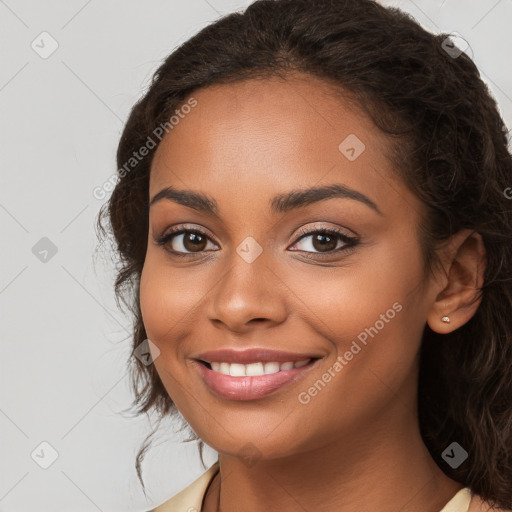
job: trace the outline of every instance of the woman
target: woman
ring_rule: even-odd
[[[404,13],[367,0],[257,0],[245,12],[228,15],[202,30],[170,55],[155,74],[151,87],[131,112],[118,147],[119,180],[98,221],[101,228],[108,220],[121,260],[115,291],[128,294],[134,317],[133,384],[139,413],[158,412],[161,418],[180,412],[196,438],[218,451],[218,461],[184,491],[157,507],[155,511],[368,511],[461,512],[512,508],[512,203],[504,192],[512,183],[512,158],[507,148],[506,127],[472,60],[445,35],[431,35]],[[137,473],[146,448],[145,443],[137,458]]]

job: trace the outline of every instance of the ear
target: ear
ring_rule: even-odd
[[[463,230],[453,236],[445,248],[443,267],[446,273],[439,281],[437,296],[428,313],[427,322],[432,330],[441,334],[445,334],[453,331],[462,326],[472,318],[481,302],[480,289],[484,281],[484,273],[486,266],[486,253],[484,244],[480,234],[471,230]],[[448,324],[440,319],[447,316],[451,320]]]

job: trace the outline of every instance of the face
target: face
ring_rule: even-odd
[[[197,435],[218,452],[239,456],[250,446],[264,459],[283,457],[324,446],[352,433],[375,435],[375,431],[406,422],[403,403],[415,403],[418,353],[432,293],[424,285],[417,227],[423,211],[420,202],[399,180],[386,156],[389,143],[369,120],[319,79],[298,75],[285,80],[247,81],[201,89],[193,95],[198,104],[162,139],[151,168],[149,232],[147,254],[140,282],[140,302],[147,336],[161,351],[153,363],[169,395]],[[234,365],[224,365],[248,349],[276,350],[289,354],[254,353]],[[235,353],[206,356],[206,352],[228,349]],[[290,369],[286,364],[308,359],[310,363]],[[261,370],[279,373],[255,376]],[[184,192],[204,195],[203,201]],[[238,377],[240,370],[254,376]],[[301,193],[314,188],[324,192]],[[251,368],[239,365],[251,361]]]

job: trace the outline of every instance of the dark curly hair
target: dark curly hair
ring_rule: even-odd
[[[505,192],[512,184],[512,157],[507,146],[507,131],[496,103],[473,62],[466,54],[450,54],[444,43],[449,34],[435,35],[424,30],[410,15],[370,0],[257,0],[245,10],[219,18],[173,51],[158,68],[146,93],[134,106],[124,128],[117,151],[118,179],[109,201],[103,205],[97,218],[100,238],[108,235],[119,257],[115,284],[116,302],[120,297],[133,316],[133,350],[147,338],[139,304],[139,287],[148,238],[149,175],[157,144],[129,170],[126,164],[138,149],[145,147],[157,126],[163,126],[198,88],[247,79],[263,79],[297,72],[319,77],[351,97],[389,138],[389,157],[402,180],[425,204],[427,212],[419,225],[426,277],[439,265],[437,248],[452,235],[467,228],[479,233],[484,241],[487,261],[478,310],[464,326],[442,336],[425,325],[421,348],[418,401],[421,434],[430,454],[445,474],[467,487],[494,506],[512,508],[512,203]],[[137,414],[156,412],[160,420],[177,411],[152,364],[147,366],[132,355],[129,364]],[[455,439],[469,454],[468,461],[454,470],[441,459],[442,451]],[[136,458],[137,472],[143,487],[140,464],[158,426],[146,439]],[[201,459],[204,444],[199,440]]]

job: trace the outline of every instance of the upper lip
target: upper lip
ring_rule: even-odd
[[[248,364],[258,362],[296,362],[306,360],[312,358],[316,359],[322,356],[311,354],[303,354],[280,351],[263,348],[252,348],[243,350],[223,349],[208,351],[196,355],[193,359],[201,360],[209,363],[214,362],[223,362],[244,364]]]

